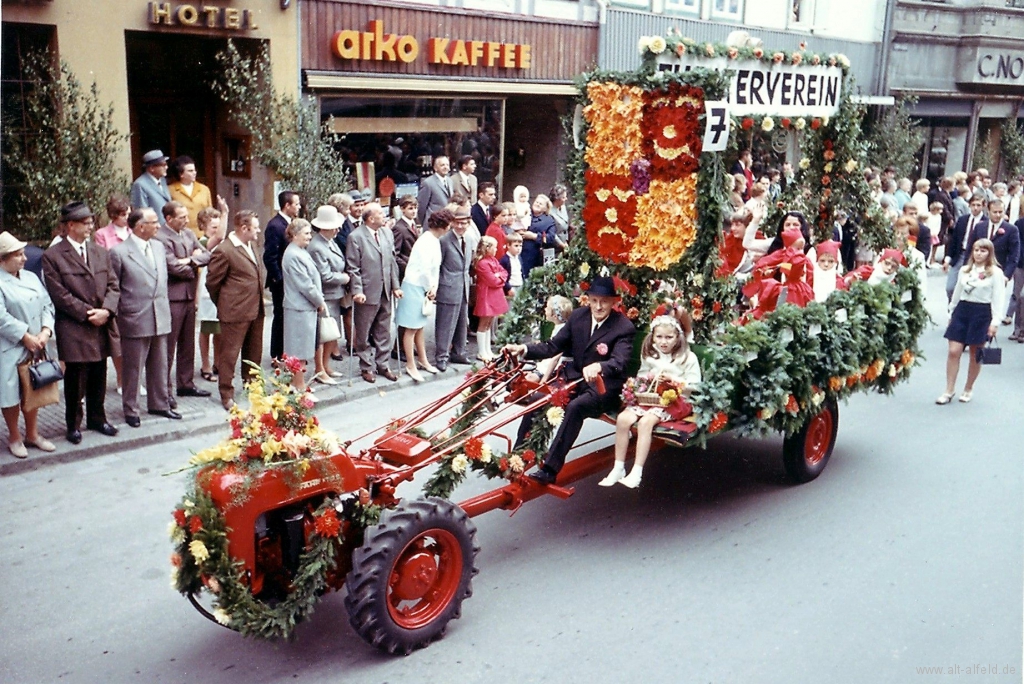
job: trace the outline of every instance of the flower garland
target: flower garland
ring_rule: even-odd
[[[806,43],[801,43],[798,49],[793,51],[767,50],[761,46],[732,46],[716,42],[699,42],[678,33],[674,28],[670,28],[666,37],[656,36],[643,36],[638,39],[637,47],[646,67],[651,68],[661,54],[668,53],[680,57],[687,55],[703,58],[713,58],[720,57],[732,60],[754,60],[769,64],[782,64],[839,67],[847,74],[851,65],[849,59],[843,53],[826,53],[808,52]]]

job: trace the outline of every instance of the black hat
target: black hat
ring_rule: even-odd
[[[87,204],[82,201],[73,201],[63,206],[60,211],[60,222],[80,221],[94,216]]]
[[[620,297],[615,287],[614,281],[611,277],[599,276],[592,279],[587,294],[591,296]]]

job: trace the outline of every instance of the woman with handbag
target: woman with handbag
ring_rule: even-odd
[[[293,372],[292,385],[301,391],[305,391],[306,387],[304,376],[305,370],[314,359],[317,346],[319,317],[327,311],[323,294],[319,272],[307,249],[312,239],[311,223],[303,219],[293,219],[286,230],[285,237],[289,242],[282,259],[284,298],[283,304],[284,318],[284,354],[302,361],[305,365]]]
[[[980,353],[989,339],[994,339],[1000,318],[1004,310],[1005,277],[995,258],[993,244],[990,240],[982,238],[974,242],[969,262],[959,271],[951,302],[953,311],[944,337],[949,341],[946,369],[946,391],[936,399],[936,403],[942,405],[949,404],[955,392],[955,384],[965,346],[970,348],[970,357],[966,385],[958,400],[963,403],[971,402],[974,384],[981,370]]]
[[[440,277],[440,270],[442,258],[440,240],[455,217],[449,210],[443,209],[428,216],[426,228],[417,239],[410,254],[401,288],[404,297],[399,300],[396,315],[396,324],[405,329],[402,340],[406,361],[406,371],[415,382],[422,382],[424,378],[417,369],[413,353],[414,345],[421,368],[435,375],[439,370],[427,361],[424,333],[424,329],[434,312],[434,304]]]
[[[19,367],[29,361],[37,354],[44,352],[54,326],[54,308],[50,297],[37,276],[24,268],[26,258],[24,249],[26,244],[6,231],[0,234],[0,405],[9,433],[9,450],[16,458],[27,458],[27,446],[33,446],[43,451],[52,452],[56,450],[55,444],[37,434],[38,405],[25,409],[25,436],[23,440],[19,428],[19,417],[23,400]]]
[[[314,381],[328,385],[336,385],[341,373],[332,371],[329,362],[338,349],[342,311],[352,305],[351,296],[346,290],[351,277],[346,271],[345,256],[335,239],[345,220],[333,205],[325,205],[318,208],[317,213],[311,223],[315,232],[307,249],[320,274],[320,279],[327,310],[320,322],[320,345],[316,348]]]

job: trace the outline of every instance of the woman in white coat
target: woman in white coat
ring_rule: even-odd
[[[19,428],[21,394],[18,365],[28,360],[32,354],[43,351],[52,334],[54,323],[54,307],[46,290],[36,275],[24,268],[26,243],[18,240],[6,231],[0,234],[0,407],[9,432],[9,449],[16,458],[27,458],[26,444],[49,452],[56,451],[55,445],[37,434],[38,409],[25,412],[25,436],[23,440]]]
[[[305,390],[304,370],[314,359],[317,346],[319,315],[327,311],[319,272],[307,249],[312,237],[311,223],[302,219],[293,219],[286,231],[286,238],[290,241],[282,260],[284,295],[283,303],[285,336],[283,354],[304,361],[305,367],[294,372],[292,384],[300,390]]]

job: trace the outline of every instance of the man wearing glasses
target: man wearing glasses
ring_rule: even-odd
[[[166,179],[168,167],[168,157],[164,155],[160,149],[148,151],[142,158],[143,172],[132,184],[130,198],[132,209],[152,208],[156,214],[160,227],[165,225],[162,213],[162,208],[171,198]]]
[[[106,419],[104,404],[107,373],[106,359],[111,353],[110,329],[119,301],[119,284],[109,264],[107,251],[88,239],[94,228],[94,216],[87,204],[79,201],[66,204],[59,213],[63,239],[47,249],[42,258],[44,281],[55,307],[55,332],[59,359],[65,363],[64,385],[67,438],[73,445],[81,442],[82,402],[84,397],[86,406],[86,428],[112,437],[118,432]]]

